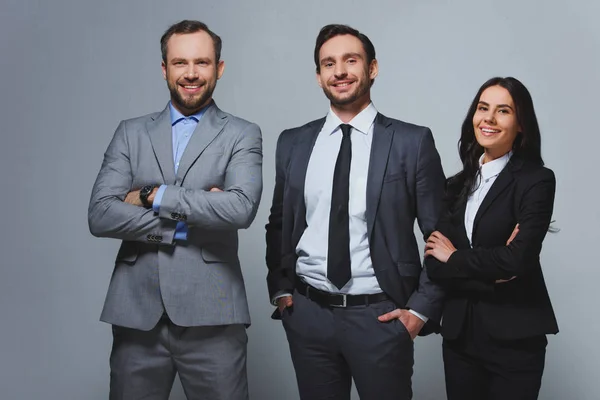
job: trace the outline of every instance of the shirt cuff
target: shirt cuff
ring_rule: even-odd
[[[155,195],[152,207],[154,211],[154,212],[158,213],[160,210],[160,206],[165,190],[166,192],[167,185],[161,185],[157,191]]]
[[[428,317],[425,316],[411,309],[407,311],[411,312],[410,313],[416,316],[420,319],[425,323],[429,322],[428,321]]]
[[[276,293],[271,300],[271,304],[274,306],[277,306],[277,300],[280,298],[289,296],[293,295],[291,293],[284,291],[280,291]]]

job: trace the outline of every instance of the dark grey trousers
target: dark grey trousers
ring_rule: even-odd
[[[152,331],[145,331],[113,326],[113,345],[110,361],[110,400],[168,400],[176,372],[178,374],[188,400],[248,400],[248,391],[246,369],[246,359],[247,335],[244,325],[233,325],[198,327],[181,327],[174,325],[168,318],[163,317]]]
[[[300,394],[301,400],[350,400],[351,384],[353,378],[361,400],[408,400],[412,398],[411,379],[413,371],[413,343],[404,325],[398,319],[388,323],[380,323],[376,317],[397,308],[390,300],[369,305],[344,308],[332,308],[322,306],[295,291],[293,297],[294,304],[292,308],[284,310],[282,318],[289,344]]]

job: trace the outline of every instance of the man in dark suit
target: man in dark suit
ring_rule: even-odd
[[[315,50],[317,81],[332,105],[326,117],[283,132],[278,139],[276,158],[276,180],[270,217],[266,229],[269,297],[277,308],[273,317],[283,319],[302,399],[349,399],[352,378],[362,399],[410,399],[412,395],[413,338],[439,326],[442,293],[421,270],[421,258],[414,233],[415,218],[425,238],[434,230],[444,189],[444,175],[430,129],[388,118],[378,113],[371,101],[370,89],[379,71],[374,46],[365,35],[346,25],[327,25],[318,34]],[[428,319],[428,329],[421,331]]]

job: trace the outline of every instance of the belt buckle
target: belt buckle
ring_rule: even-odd
[[[347,294],[337,294],[337,296],[342,296],[342,303],[341,305],[335,304],[330,305],[333,307],[340,308],[346,308],[347,306]]]

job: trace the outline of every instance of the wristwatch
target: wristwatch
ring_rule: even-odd
[[[148,196],[151,194],[155,187],[155,185],[146,185],[141,188],[139,193],[139,197],[141,202],[145,208],[151,208],[152,206],[148,201]]]

